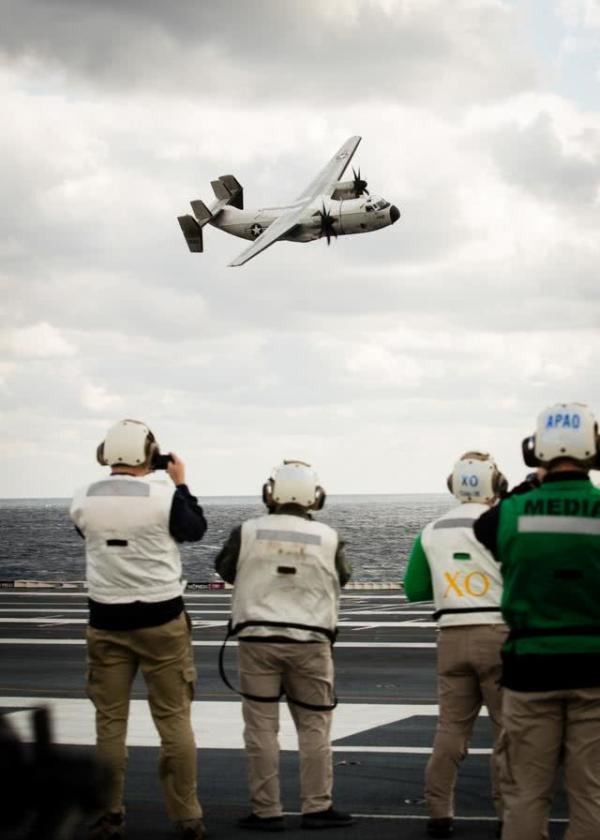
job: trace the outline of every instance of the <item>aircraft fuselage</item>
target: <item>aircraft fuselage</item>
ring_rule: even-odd
[[[374,195],[365,197],[337,200],[327,197],[317,198],[308,206],[299,224],[280,240],[305,242],[317,239],[323,235],[321,225],[321,214],[324,208],[333,221],[333,234],[338,236],[368,232],[391,225],[398,219],[400,214],[397,208],[382,198]],[[302,202],[281,207],[268,207],[254,210],[250,209],[240,209],[230,206],[225,207],[216,218],[210,220],[210,224],[232,235],[249,240],[256,239],[284,212],[302,204]]]

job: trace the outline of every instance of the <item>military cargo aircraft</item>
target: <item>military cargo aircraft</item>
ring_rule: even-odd
[[[279,240],[305,242],[325,237],[329,246],[332,237],[372,231],[395,223],[401,217],[398,208],[383,198],[369,194],[366,181],[353,169],[353,180],[340,181],[361,139],[358,135],[348,139],[296,200],[286,206],[266,207],[258,210],[244,209],[242,187],[233,175],[224,175],[211,182],[216,199],[209,208],[202,200],[192,200],[191,205],[194,215],[179,216],[178,220],[190,251],[203,252],[203,227],[210,224],[230,234],[253,241],[251,245],[239,254],[229,265],[241,266]]]

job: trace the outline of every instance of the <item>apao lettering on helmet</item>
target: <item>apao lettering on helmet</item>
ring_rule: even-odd
[[[571,428],[576,429],[580,428],[581,422],[581,416],[576,413],[571,414],[567,413],[565,414],[558,413],[554,414],[550,414],[546,420],[546,429],[555,428]]]

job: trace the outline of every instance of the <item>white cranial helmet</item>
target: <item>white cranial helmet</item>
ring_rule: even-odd
[[[275,467],[270,478],[263,488],[263,499],[268,506],[294,503],[309,509],[321,509],[325,500],[325,492],[319,485],[318,476],[311,466],[305,462],[293,460],[286,460],[279,466]]]
[[[456,463],[452,473],[448,478],[447,484],[449,489],[460,502],[478,502],[489,505],[507,489],[507,480],[499,470],[495,462],[488,453],[473,452],[466,452]]]
[[[103,465],[148,466],[152,459],[153,454],[159,450],[153,434],[145,424],[139,421],[127,419],[115,423],[108,431],[104,441],[97,449],[97,460]]]
[[[575,460],[588,467],[594,466],[598,452],[598,429],[595,416],[586,405],[578,403],[567,403],[565,404],[555,404],[542,411],[538,417],[535,435],[523,441],[523,454],[526,464],[530,466],[548,466],[553,461],[560,458],[567,458]]]

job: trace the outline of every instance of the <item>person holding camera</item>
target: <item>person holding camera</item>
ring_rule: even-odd
[[[237,635],[245,745],[252,812],[238,822],[243,829],[265,831],[284,831],[285,825],[280,797],[279,772],[279,701],[284,693],[298,733],[302,811],[301,826],[306,829],[347,827],[356,822],[352,816],[332,808],[333,771],[330,737],[332,712],[336,704],[333,685],[334,671],[331,648],[336,634],[340,589],[350,578],[351,570],[344,557],[344,545],[333,528],[313,520],[310,511],[322,509],[326,496],[313,469],[302,461],[284,461],[263,486],[263,498],[269,513],[248,520],[233,530],[215,561],[216,570],[226,582],[234,583],[230,634]],[[222,677],[229,683],[221,666]]]
[[[493,731],[494,747],[491,763],[492,796],[498,817],[502,820],[502,804],[497,770],[496,753],[501,727],[501,648],[508,632],[500,611],[502,584],[500,571],[491,553],[477,542],[473,533],[473,523],[504,494],[508,483],[489,454],[471,451],[460,457],[447,481],[448,488],[461,504],[426,526],[413,545],[404,581],[404,591],[409,601],[435,600],[434,618],[438,621],[437,657],[439,714],[433,749],[425,772],[425,800],[430,816],[426,831],[431,838],[448,838],[454,835],[454,796],[459,763],[467,756],[469,739],[483,704],[487,707]]]
[[[539,486],[525,493],[511,495],[474,522],[474,535],[497,558],[504,581],[502,613],[511,631],[503,648],[503,729],[498,757],[505,810],[502,840],[535,840],[548,836],[548,819],[558,771],[562,765],[569,808],[568,840],[594,840],[600,836],[600,490],[591,483],[588,471],[600,468],[600,441],[596,419],[588,406],[576,403],[552,405],[538,415],[536,433],[523,441],[522,448],[525,464],[547,470]]]
[[[204,836],[201,807],[196,793],[196,747],[191,722],[191,704],[196,676],[191,643],[191,623],[184,608],[182,570],[178,543],[201,540],[207,527],[203,512],[185,482],[185,465],[175,454],[161,455],[153,434],[144,423],[126,418],[112,426],[96,452],[99,463],[112,468],[109,476],[76,491],[69,514],[86,543],[86,575],[89,598],[89,622],[87,630],[88,675],[87,692],[96,709],[97,755],[113,770],[108,811],[91,827],[91,840],[119,840],[124,834],[123,792],[126,762],[126,735],[131,686],[139,668],[147,685],[149,706],[161,740],[159,771],[168,813],[184,840],[201,840]],[[156,469],[165,469],[172,482],[152,480],[148,477]]]

